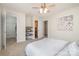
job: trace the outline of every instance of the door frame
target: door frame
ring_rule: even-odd
[[[5,39],[6,43],[6,46],[7,46],[7,16],[15,17],[16,19],[16,34],[15,32],[16,36],[15,34],[16,38],[16,44],[17,42],[17,16],[13,14],[10,12],[12,14],[9,14],[9,12],[6,12],[6,41]],[[7,47],[6,47],[6,48],[7,48]]]
[[[15,18],[15,22],[16,22],[16,24],[15,24],[16,27],[15,27],[15,36],[16,36],[16,39],[17,39],[17,17],[13,15],[6,14],[6,35],[7,35],[7,21],[8,20],[7,17],[12,17]],[[7,39],[7,36],[6,36]],[[17,41],[17,40],[16,41]]]
[[[0,51],[2,47],[1,44],[2,46],[1,41],[2,43],[1,38],[1,9],[0,12]]]
[[[1,17],[2,21],[1,20],[2,24],[2,26],[1,24],[2,28],[2,34],[1,32],[2,36],[2,48],[6,50],[6,12],[4,8],[2,11],[2,17],[1,15],[2,19]]]
[[[2,16],[1,15],[2,19],[1,17],[2,21],[2,49],[3,47],[6,51],[7,46],[6,48],[6,15],[9,13],[4,9],[3,9],[1,14]],[[16,24],[17,22],[17,16],[14,14],[10,12],[11,16],[15,16],[16,18]],[[16,30],[16,42],[17,40],[17,29]],[[17,23],[16,26],[17,27]]]

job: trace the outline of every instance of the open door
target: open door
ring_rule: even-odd
[[[48,37],[48,21],[44,21],[44,37]]]
[[[36,29],[37,31],[36,35],[37,33],[38,35],[37,34],[38,39],[39,39],[43,37],[44,37],[43,32],[43,18],[42,17],[38,17],[36,16],[32,18],[33,20],[32,19],[33,23],[33,39],[35,39],[35,20],[36,22],[36,26],[39,28]]]
[[[2,17],[1,20],[2,18],[1,23],[1,28],[2,32],[1,30],[2,43],[0,44],[2,44],[2,48],[5,49],[6,49],[7,44],[6,46],[7,42],[6,40],[7,38],[8,37],[12,37],[13,38],[17,36],[16,33],[16,28],[17,28],[15,23],[18,23],[16,21],[16,17],[11,16],[13,17],[9,16],[7,16],[7,14],[5,10],[3,10],[1,17]],[[8,21],[7,22],[7,20],[8,20]],[[13,22],[14,21],[16,22]],[[11,24],[11,22],[12,22],[12,23]],[[8,31],[7,32],[7,30],[8,30]]]
[[[16,40],[17,36],[17,32],[16,29],[17,31],[17,27],[16,23],[17,25],[17,20],[16,16],[10,15],[12,14],[9,15],[8,13],[6,16],[6,46],[9,46],[15,43],[16,43],[17,39]]]
[[[38,20],[35,20],[35,38],[38,38]]]

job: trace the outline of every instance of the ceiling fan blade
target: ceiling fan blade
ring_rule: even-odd
[[[39,9],[39,7],[31,7],[34,9]]]
[[[56,5],[54,4],[48,6],[50,9],[50,7],[54,7]]]

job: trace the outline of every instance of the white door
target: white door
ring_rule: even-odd
[[[42,38],[44,36],[43,33],[43,18],[42,17],[38,17],[38,38]]]

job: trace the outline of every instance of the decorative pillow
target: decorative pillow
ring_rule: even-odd
[[[79,45],[77,45],[77,42],[72,42],[68,47],[69,52],[71,56],[79,56]]]

